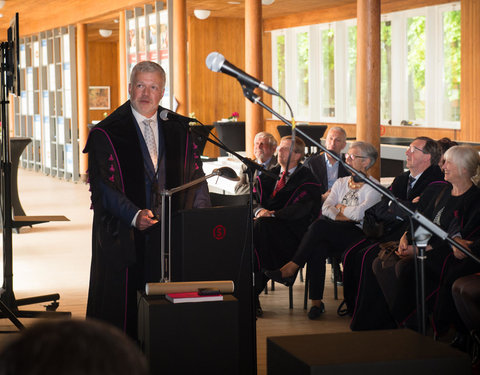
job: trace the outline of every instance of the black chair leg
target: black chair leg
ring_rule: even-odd
[[[289,286],[289,308],[292,309],[293,309],[293,286]]]
[[[334,292],[334,299],[337,300],[338,300],[338,284],[337,286],[338,281],[338,277],[340,274],[340,266],[337,257],[332,257],[331,260],[333,276]]]
[[[309,279],[308,267],[307,265],[305,276],[304,301],[304,310],[307,310],[308,306],[308,298],[309,284],[310,280]]]

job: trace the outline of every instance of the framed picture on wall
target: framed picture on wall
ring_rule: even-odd
[[[89,98],[89,110],[110,110],[110,86],[89,86],[88,96]]]

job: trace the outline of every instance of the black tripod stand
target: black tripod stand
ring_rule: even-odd
[[[51,316],[53,314],[67,316],[71,316],[71,312],[55,312],[58,306],[59,294],[54,294],[20,299],[16,300],[13,290],[13,269],[12,265],[13,261],[12,250],[12,229],[41,222],[45,222],[49,220],[35,220],[35,218],[23,217],[17,221],[12,220],[12,208],[10,144],[7,110],[9,88],[7,84],[7,76],[10,75],[16,76],[15,72],[16,68],[12,62],[17,60],[10,57],[17,52],[18,48],[13,41],[0,43],[0,61],[1,65],[0,84],[1,89],[0,98],[2,140],[1,155],[1,170],[0,181],[2,194],[1,199],[1,209],[3,229],[3,285],[0,291],[0,318],[7,318],[19,329],[24,329],[23,324],[17,319],[23,317],[27,318]],[[19,311],[18,306],[52,301],[46,308],[47,311]],[[16,40],[18,42],[18,34]]]

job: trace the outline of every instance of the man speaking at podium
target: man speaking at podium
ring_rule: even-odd
[[[179,186],[204,175],[197,149],[188,130],[188,120],[183,121],[180,116],[175,116],[176,120],[161,120],[159,114],[163,108],[158,105],[164,93],[166,79],[164,70],[155,62],[145,61],[137,64],[132,70],[129,88],[130,99],[91,130],[84,152],[88,153],[92,205],[94,210],[92,241],[92,258],[87,310],[87,316],[107,321],[121,329],[133,338],[137,337],[137,290],[144,290],[146,282],[158,282],[160,278],[160,228],[157,224],[161,214],[161,191]],[[210,205],[207,186],[205,182],[172,195],[172,210],[205,207]]]

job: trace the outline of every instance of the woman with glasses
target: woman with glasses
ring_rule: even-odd
[[[417,210],[448,233],[451,237],[467,246],[480,235],[480,190],[475,184],[480,164],[480,157],[477,151],[469,146],[453,146],[444,153],[445,162],[442,167],[446,183],[432,185],[424,191],[417,206]],[[452,250],[451,246],[439,237],[433,235],[426,246],[425,275],[425,291],[428,307],[434,310],[435,330],[439,333],[446,330],[455,320],[456,314],[451,293],[452,285],[456,278],[476,271],[478,266],[459,251]],[[393,316],[399,325],[417,328],[415,309],[416,305],[416,292],[414,262],[414,248],[411,231],[408,229],[400,239],[395,262],[386,265],[380,257],[373,262],[373,270]]]
[[[364,183],[358,175],[354,174],[352,176],[344,177],[337,180],[332,187],[331,192],[322,207],[322,217],[310,225],[291,261],[278,270],[265,272],[266,276],[288,286],[294,282],[298,269],[308,262],[310,281],[310,299],[312,299],[312,307],[308,315],[310,319],[316,319],[324,312],[323,295],[325,276],[325,259],[332,256],[338,256],[364,236],[362,229],[362,222],[365,210],[377,203],[381,198],[380,194],[369,185]],[[378,181],[368,175],[368,171],[377,160],[378,153],[374,146],[365,142],[354,142],[346,155],[346,162],[355,169],[378,183]]]

